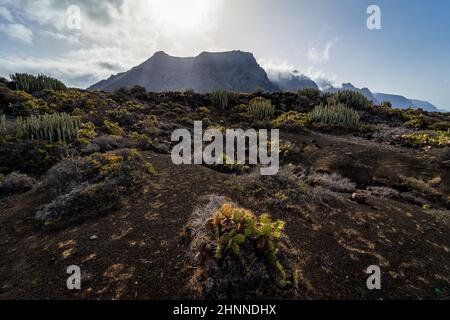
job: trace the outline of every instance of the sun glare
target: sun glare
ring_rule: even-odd
[[[212,2],[209,0],[193,0],[189,1],[185,0],[154,0],[148,2],[148,10],[150,10],[152,15],[163,27],[167,28],[171,31],[193,31],[204,26],[206,22],[208,12],[211,10]]]

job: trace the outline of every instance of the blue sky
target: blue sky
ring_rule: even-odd
[[[156,51],[163,50],[170,54],[184,56],[195,55],[202,51],[217,51],[237,49],[253,52],[258,60],[270,73],[285,72],[297,69],[321,83],[327,81],[337,84],[349,81],[358,87],[367,87],[375,92],[394,93],[417,99],[427,100],[440,107],[450,109],[450,0],[375,0],[371,1],[359,0],[191,0],[99,0],[0,0],[0,74],[5,76],[13,72],[44,72],[60,78],[70,85],[85,87],[112,74],[124,71],[147,59]],[[369,30],[366,25],[367,16],[366,9],[371,4],[380,6],[382,30]],[[74,30],[67,28],[68,10],[69,5],[79,5],[81,28]]]

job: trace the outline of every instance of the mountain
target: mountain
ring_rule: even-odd
[[[429,102],[428,101],[414,100],[413,98],[412,102],[414,107],[419,109],[419,108],[427,111],[434,112],[439,112],[440,110],[435,106]]]
[[[150,59],[126,72],[118,74],[91,86],[88,90],[113,91],[122,87],[128,87],[139,85],[152,92],[177,91],[183,91],[187,89],[192,89],[200,93],[210,92],[216,89],[222,88],[238,92],[251,92],[260,89],[271,92],[280,90],[277,86],[270,81],[265,71],[260,66],[251,53],[236,51],[216,53],[203,52],[199,56],[183,58],[170,56],[163,52],[157,52]]]
[[[377,100],[381,102],[385,102],[387,101],[391,103],[395,108],[403,109],[410,108],[414,107],[412,101],[404,96],[392,94],[379,93],[375,93],[374,95]]]
[[[308,77],[304,75],[299,73],[299,71],[295,70],[287,74],[285,73],[281,73],[271,77],[269,79],[283,91],[292,91],[294,92],[303,89],[309,88],[320,89],[317,85],[313,80]]]
[[[426,101],[411,99],[405,97],[400,95],[381,93],[372,93],[368,88],[364,88],[360,89],[354,86],[350,83],[345,83],[340,87],[328,86],[323,88],[323,92],[330,93],[335,93],[340,91],[347,90],[358,92],[363,95],[375,104],[380,104],[384,102],[390,102],[394,108],[405,109],[407,108],[420,109],[431,112],[438,112],[440,111],[437,107],[430,103]]]
[[[342,87],[338,88],[331,86],[324,88],[323,91],[327,93],[335,93],[341,91],[348,90],[358,92],[365,96],[365,97],[371,101],[376,104],[380,102],[374,97],[374,96],[372,92],[367,88],[363,88],[361,89],[357,88],[350,83],[344,83],[343,82]]]

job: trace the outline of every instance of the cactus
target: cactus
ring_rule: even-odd
[[[257,97],[252,100],[251,101],[248,107],[248,113],[258,119],[261,120],[269,119],[273,118],[276,109],[275,108],[272,104],[270,100],[267,100],[261,97]]]
[[[219,89],[212,92],[211,100],[212,98],[212,103],[215,107],[219,109],[224,110],[228,109],[229,106],[231,101],[234,97],[233,93],[223,89]]]
[[[350,127],[360,127],[361,123],[359,114],[353,109],[345,106],[345,105],[339,103],[337,104],[329,104],[325,106],[322,104],[314,108],[309,114],[309,118],[314,122],[329,125],[340,125]]]
[[[370,102],[364,95],[358,92],[353,91],[349,90],[344,90],[336,93],[332,95],[331,100],[334,100],[334,102],[343,104],[348,107],[357,110],[366,110],[369,108]]]
[[[69,141],[78,138],[81,124],[80,118],[78,117],[71,116],[65,113],[57,114],[35,116],[31,116],[27,118],[18,117],[15,122],[16,132],[17,136],[24,137],[35,140],[47,140],[51,142],[58,141]]]
[[[56,79],[40,74],[37,76],[32,75],[23,73],[15,73],[17,74],[10,75],[11,81],[10,85],[12,89],[17,90],[21,90],[30,93],[36,92],[44,90],[66,90],[67,88],[62,82]]]

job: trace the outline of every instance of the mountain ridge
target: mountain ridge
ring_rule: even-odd
[[[223,52],[202,52],[194,57],[178,57],[172,56],[163,51],[157,51],[149,59],[127,71],[116,74],[91,86],[87,90],[91,91],[96,90],[112,92],[123,87],[131,87],[137,85],[143,86],[149,91],[157,92],[172,91],[183,91],[191,89],[199,93],[206,93],[218,89],[226,89],[232,91],[249,93],[259,89],[270,92],[281,91],[295,91],[307,88],[320,88],[315,81],[295,70],[288,73],[271,76],[259,65],[252,53],[238,50]],[[386,101],[390,102],[393,107],[401,109],[409,108],[420,109],[433,112],[444,111],[427,101],[407,98],[401,95],[373,92],[368,88],[358,88],[350,83],[343,83],[341,87],[327,86],[321,90],[326,93],[334,93],[344,90],[359,92],[375,104],[380,104]]]

